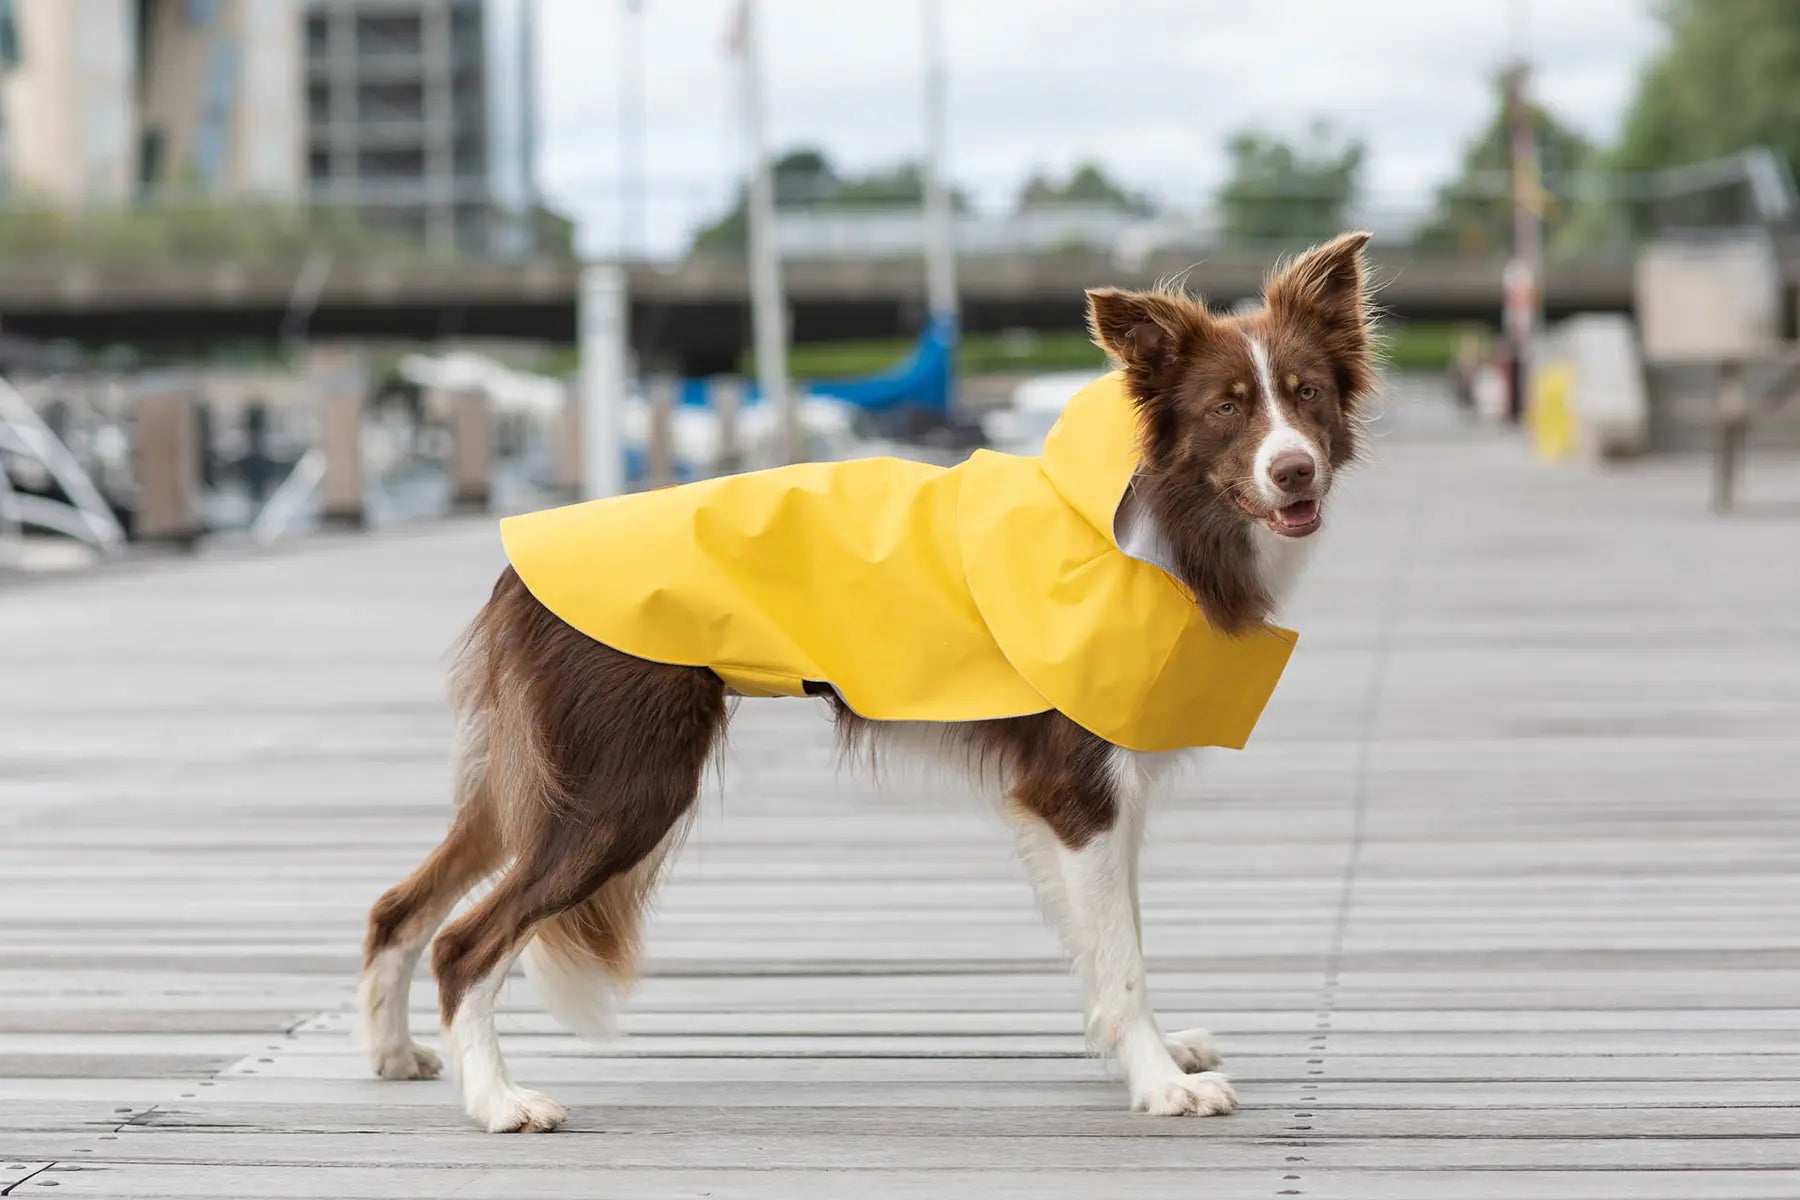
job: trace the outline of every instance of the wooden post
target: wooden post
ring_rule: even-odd
[[[325,467],[320,489],[323,504],[322,523],[329,527],[361,529],[368,525],[364,497],[364,478],[362,444],[363,397],[361,388],[349,373],[344,373],[324,383],[320,398],[320,444],[325,456]]]
[[[460,389],[448,396],[448,416],[451,438],[452,506],[458,511],[485,511],[490,505],[494,441],[493,420],[488,395],[480,389]]]
[[[742,467],[742,456],[737,434],[737,419],[744,387],[742,378],[734,376],[719,376],[707,380],[708,392],[718,425],[718,456],[714,468],[718,474],[736,474]]]
[[[669,486],[675,481],[672,425],[675,394],[675,382],[671,377],[659,376],[646,382],[645,388],[648,411],[648,425],[646,453],[647,487],[654,488]]]
[[[1728,360],[1721,367],[1716,411],[1713,483],[1713,507],[1716,512],[1724,513],[1733,510],[1739,468],[1745,445],[1749,413],[1743,378],[1744,369],[1742,361]]]
[[[196,409],[192,397],[171,388],[144,393],[137,401],[135,458],[139,490],[133,528],[135,540],[192,549],[203,530],[198,507],[199,482],[202,450]]]
[[[557,495],[567,501],[581,498],[582,476],[582,456],[580,390],[576,381],[566,379],[563,383],[564,395],[563,408],[554,420],[553,475],[552,483]]]

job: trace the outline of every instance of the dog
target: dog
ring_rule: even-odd
[[[684,835],[703,775],[730,717],[727,680],[706,666],[651,660],[590,637],[547,607],[509,566],[461,642],[450,684],[457,729],[453,817],[446,837],[413,873],[375,902],[369,917],[359,1001],[372,1069],[387,1080],[434,1077],[442,1063],[407,1030],[408,991],[416,963],[430,944],[443,1025],[469,1116],[487,1131],[551,1131],[567,1120],[561,1104],[512,1082],[494,1031],[495,999],[513,963],[523,955],[552,1013],[580,1033],[602,1032],[638,961],[640,915],[660,869]],[[1356,232],[1316,247],[1269,274],[1260,310],[1220,315],[1180,290],[1088,292],[1088,323],[1135,411],[1134,467],[1113,526],[1121,561],[1151,563],[1157,580],[1225,642],[1256,636],[1292,590],[1318,533],[1337,476],[1362,450],[1364,409],[1375,383],[1364,249],[1369,235]],[[920,742],[1002,784],[1003,809],[1042,908],[1076,965],[1084,988],[1088,1038],[1118,1065],[1135,1111],[1195,1117],[1231,1112],[1237,1099],[1205,1031],[1164,1033],[1147,999],[1135,884],[1148,795],[1182,752],[1102,736],[1069,715],[1081,698],[1014,715],[927,723],[872,720],[849,692],[806,685],[834,708],[840,737],[859,743]],[[440,932],[454,905],[479,882],[498,875],[494,888]]]

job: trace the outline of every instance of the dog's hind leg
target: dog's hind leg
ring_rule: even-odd
[[[618,803],[610,818],[591,822],[575,818],[546,821],[491,893],[442,931],[432,949],[442,1017],[469,1115],[490,1132],[555,1130],[567,1112],[547,1095],[516,1087],[502,1057],[494,1026],[494,1010],[508,971],[534,936],[550,938],[539,952],[550,958],[563,982],[585,980],[609,992],[632,974],[639,904],[647,886],[637,878],[639,866],[667,845],[669,835],[690,808],[698,789],[697,779],[665,780],[661,803]]]
[[[377,1076],[388,1079],[432,1078],[441,1072],[441,1063],[436,1053],[412,1039],[409,1027],[409,990],[419,957],[455,904],[478,882],[499,867],[502,855],[499,831],[484,796],[478,796],[460,807],[445,838],[413,873],[382,896],[370,911],[359,991],[362,1033],[371,1065]]]
[[[417,962],[436,931],[462,897],[504,862],[506,851],[489,780],[490,731],[497,700],[487,660],[496,605],[490,601],[459,643],[451,678],[451,702],[456,721],[452,822],[443,840],[411,875],[381,896],[369,913],[359,994],[361,1033],[375,1074],[388,1079],[434,1078],[443,1067],[436,1053],[412,1040],[409,1025],[409,992]]]
[[[639,912],[657,871],[695,804],[703,770],[727,722],[722,683],[707,670],[641,661],[592,641],[558,621],[520,589],[503,582],[490,661],[497,665],[488,774],[496,815],[515,859],[492,891],[439,934],[431,952],[442,1017],[469,1114],[491,1132],[555,1129],[567,1115],[553,1099],[515,1086],[503,1061],[494,1028],[494,1008],[510,966],[536,937],[532,956],[553,1011],[588,1032],[602,1024],[605,1007],[634,974]]]

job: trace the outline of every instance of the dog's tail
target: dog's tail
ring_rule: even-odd
[[[600,1037],[613,1032],[613,1013],[635,983],[643,912],[663,865],[684,839],[689,821],[682,820],[653,852],[629,871],[614,877],[583,903],[540,924],[523,954],[525,969],[547,1010],[564,1026],[583,1036]]]

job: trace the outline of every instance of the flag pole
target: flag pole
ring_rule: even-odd
[[[775,405],[779,420],[781,456],[785,462],[798,462],[805,456],[796,402],[788,374],[786,312],[774,226],[774,185],[766,142],[762,64],[762,34],[759,7],[753,0],[742,0],[740,27],[742,53],[743,107],[752,162],[747,203],[751,311],[758,380],[765,402]]]
[[[1515,57],[1505,76],[1506,113],[1512,181],[1513,253],[1503,275],[1503,324],[1511,350],[1508,416],[1514,424],[1521,420],[1529,402],[1535,338],[1542,325],[1543,256],[1541,218],[1542,190],[1534,111],[1529,94],[1529,60],[1524,25],[1526,12],[1522,0],[1514,0]]]
[[[958,307],[953,224],[946,169],[946,74],[944,65],[941,0],[922,0],[925,44],[926,151],[924,165],[924,205],[928,305],[932,318],[957,319]]]
[[[618,76],[620,125],[619,218],[619,259],[624,263],[645,257],[644,214],[644,81],[645,65],[643,0],[624,0],[619,43],[620,59]]]

